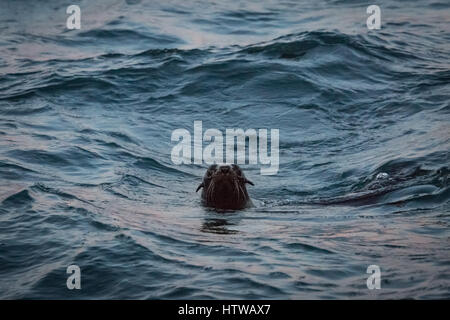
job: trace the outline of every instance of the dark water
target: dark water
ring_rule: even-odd
[[[141,1],[80,1],[82,30],[66,30],[66,1],[3,1],[0,18],[0,298],[330,298],[450,298],[450,195],[449,180],[450,128],[450,7],[447,1],[376,1],[382,12],[382,30],[366,30],[366,1]],[[170,159],[172,130],[185,127],[192,132],[194,120],[203,120],[203,128],[278,128],[280,132],[280,169],[277,175],[262,176],[259,165],[242,166],[256,186],[248,188],[256,207],[241,211],[220,213],[202,208],[196,190],[206,165],[174,165]],[[81,267],[81,290],[66,289],[66,268],[72,263]],[[381,290],[368,290],[366,268],[373,263],[381,268]],[[390,176],[384,179],[375,178],[382,171]]]

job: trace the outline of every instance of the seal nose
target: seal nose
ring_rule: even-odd
[[[228,166],[221,166],[220,169],[220,171],[224,174],[228,173],[230,169],[230,167]]]

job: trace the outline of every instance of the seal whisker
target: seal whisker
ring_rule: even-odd
[[[207,201],[210,202],[212,202],[212,196],[215,186],[215,185],[214,181],[211,181],[211,183],[208,189],[207,197]]]

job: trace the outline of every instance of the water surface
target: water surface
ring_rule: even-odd
[[[0,12],[0,298],[33,298],[242,299],[450,298],[450,191],[449,186],[450,102],[450,7],[446,1],[378,1],[382,11],[382,30],[366,30],[366,1],[118,1],[79,1],[82,13],[82,30],[66,30],[65,1],[9,1]],[[262,176],[259,165],[243,165],[246,175],[256,184],[248,189],[256,207],[224,214],[203,208],[196,190],[207,165],[174,165],[170,159],[172,131],[180,127],[192,131],[195,120],[203,121],[203,128],[276,128],[280,130],[280,168],[277,175]],[[82,290],[66,289],[66,268],[71,264],[79,265],[82,273]],[[379,265],[382,273],[381,290],[367,290],[367,266]],[[387,173],[389,178],[377,179],[379,173]]]

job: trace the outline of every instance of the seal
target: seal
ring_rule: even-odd
[[[245,177],[244,174],[239,166],[235,164],[229,165],[221,165],[213,164],[207,169],[202,182],[197,188],[196,192],[203,188],[201,196],[204,206],[211,207],[218,209],[223,209],[236,210],[251,206],[252,204],[246,188],[247,183],[253,186],[254,184]]]

